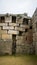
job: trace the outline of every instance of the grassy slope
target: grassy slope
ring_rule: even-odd
[[[33,55],[35,56],[31,55],[23,55],[19,56],[0,56],[0,65],[37,65],[37,56]]]

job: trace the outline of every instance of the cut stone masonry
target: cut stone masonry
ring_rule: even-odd
[[[37,37],[36,40],[36,45],[34,41],[35,41],[35,36],[33,32],[34,31],[36,30],[35,25],[35,20],[33,23],[34,17],[32,17],[32,18],[28,16],[28,15],[24,13],[25,14],[18,14],[14,15],[10,14],[6,13],[8,14],[1,14],[0,17],[0,55],[3,54],[3,55],[7,54],[11,55],[16,53],[19,54],[25,54],[23,53],[28,54],[34,54],[32,53],[37,54],[37,45],[36,47],[37,43]],[[36,18],[37,18],[37,17],[36,16]],[[36,35],[37,35],[37,34],[36,33]]]

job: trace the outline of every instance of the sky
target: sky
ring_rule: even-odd
[[[37,7],[37,0],[0,0],[0,14],[10,13],[11,14],[20,14],[27,13],[29,15],[27,16],[32,16],[34,12]]]

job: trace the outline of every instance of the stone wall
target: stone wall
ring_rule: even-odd
[[[11,55],[12,53],[12,41],[10,40],[0,40],[0,55],[4,55],[7,54]]]
[[[13,51],[13,48],[12,48],[13,47],[12,45],[13,45],[14,40],[16,42],[16,53],[25,53],[25,54],[32,54],[33,53],[33,44],[32,45],[33,37],[32,36],[33,34],[32,34],[32,29],[30,29],[30,26],[32,26],[32,24],[31,24],[31,18],[27,16],[24,15],[22,16],[9,15],[8,13],[7,15],[4,16],[5,18],[4,22],[3,22],[3,19],[1,23],[1,20],[0,20],[0,54],[10,54],[11,55],[13,52],[12,51]],[[16,20],[15,21],[12,21],[12,16],[15,16]],[[13,39],[12,35],[16,35],[16,39],[15,40]],[[23,24],[23,19],[25,18],[26,19]],[[0,16],[1,17],[1,16]],[[2,22],[3,22],[3,23]],[[13,23],[12,23],[13,22]]]
[[[20,53],[31,54],[33,53],[33,47],[32,40],[33,42],[32,36],[29,31],[25,33],[25,31],[22,36],[15,36],[17,37],[16,46],[16,53]],[[32,32],[32,31],[31,30],[31,32]]]
[[[32,17],[32,21],[33,33],[33,41],[34,53],[37,54],[37,7]]]

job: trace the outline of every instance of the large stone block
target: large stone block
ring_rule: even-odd
[[[30,27],[28,26],[30,25],[21,24],[20,27],[24,27],[25,29]]]
[[[23,40],[24,39],[23,36],[16,36],[16,40]]]
[[[18,17],[16,23],[22,24],[23,22],[23,18]]]
[[[21,27],[15,27],[15,30],[21,31],[25,31],[25,28]]]
[[[9,23],[9,26],[19,26],[19,24],[17,23]]]
[[[12,35],[8,34],[2,34],[2,38],[3,40],[7,40],[12,39]]]
[[[14,29],[14,27],[12,26],[3,26],[3,29],[7,29],[5,30],[9,29],[7,30]]]
[[[7,23],[0,23],[0,26],[7,26]]]
[[[7,30],[0,30],[0,34],[6,34],[7,32]]]
[[[10,30],[9,29],[8,34],[19,34],[19,31],[14,30]]]
[[[12,22],[12,17],[10,16],[6,17],[8,16],[5,16],[5,22]]]

